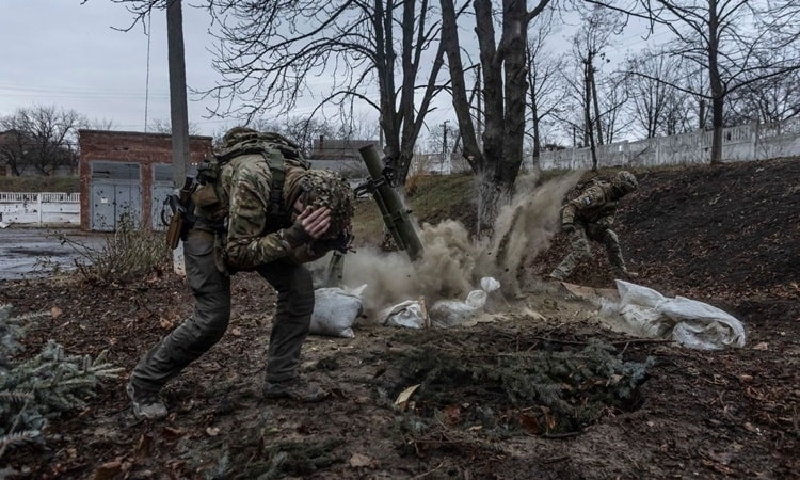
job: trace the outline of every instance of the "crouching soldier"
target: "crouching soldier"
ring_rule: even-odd
[[[569,277],[580,262],[591,258],[590,240],[604,244],[612,269],[612,273],[616,278],[629,279],[637,275],[627,270],[617,235],[612,229],[614,215],[620,199],[638,188],[638,181],[634,175],[626,171],[621,171],[610,181],[594,180],[564,205],[561,211],[561,230],[569,236],[572,250],[547,277],[557,281],[563,281]]]
[[[162,387],[220,340],[228,326],[231,302],[229,275],[242,271],[255,271],[277,291],[277,303],[266,353],[267,362],[263,394],[264,398],[289,398],[302,401],[319,401],[328,395],[319,385],[300,380],[299,371],[302,346],[307,336],[315,301],[312,275],[302,264],[321,257],[331,250],[347,251],[352,238],[353,195],[347,182],[333,172],[310,170],[297,145],[278,134],[261,132],[238,126],[225,134],[222,146],[211,160],[198,167],[198,182],[191,196],[192,204],[188,209],[193,215],[191,226],[183,239],[187,279],[195,300],[194,314],[145,354],[130,375],[127,390],[136,418],[157,419],[166,417],[167,411],[158,394]]]

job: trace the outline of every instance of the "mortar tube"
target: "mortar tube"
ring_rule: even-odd
[[[398,192],[388,185],[384,184],[376,189],[372,194],[381,211],[384,222],[394,238],[399,248],[407,253],[413,262],[422,255],[422,245],[409,215],[409,211],[405,208]],[[383,176],[383,166],[381,158],[377,149],[373,144],[358,148],[373,181],[379,181]]]

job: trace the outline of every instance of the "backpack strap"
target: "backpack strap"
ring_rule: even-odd
[[[272,183],[270,193],[270,202],[268,211],[268,215],[273,216],[284,216],[286,212],[283,193],[286,173],[286,163],[283,154],[279,149],[273,148],[269,148],[261,152],[262,155],[269,165],[272,176]]]

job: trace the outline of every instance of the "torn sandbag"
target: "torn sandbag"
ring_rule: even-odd
[[[488,296],[488,292],[496,290],[500,287],[499,282],[492,277],[483,277],[481,280],[482,289],[470,291],[467,297],[464,301],[452,300],[441,300],[434,303],[430,310],[431,323],[434,327],[441,328],[449,328],[454,326],[461,325],[480,318],[484,313],[484,309]]]
[[[379,316],[383,325],[398,326],[415,329],[420,329],[428,327],[428,320],[421,301],[405,301],[391,307],[382,310]]]
[[[620,296],[618,312],[637,333],[647,337],[671,338],[680,345],[693,349],[710,350],[723,348],[728,346],[739,347],[745,346],[745,331],[740,321],[719,308],[697,301],[678,296],[674,298],[669,298],[652,289],[615,279]]]

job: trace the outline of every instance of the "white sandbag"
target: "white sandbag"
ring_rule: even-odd
[[[490,277],[482,277],[480,280],[481,289],[488,293],[496,290],[500,288],[500,283],[494,277]]]
[[[671,338],[679,344],[690,348],[708,350],[718,349],[728,346],[745,347],[746,339],[744,328],[739,320],[720,309],[705,303],[681,297],[669,298],[652,289],[615,279],[620,295],[620,307],[619,312],[628,324],[643,336]]]
[[[484,312],[483,308],[487,298],[487,292],[484,290],[474,290],[468,293],[466,301],[450,300],[441,300],[434,303],[430,310],[431,322],[434,327],[441,328],[448,328],[465,323],[481,316]]]
[[[352,327],[356,319],[363,314],[363,301],[362,294],[368,285],[364,285],[355,289],[329,288],[320,288],[315,291],[315,308],[311,318],[309,330],[310,334],[351,338],[355,337]]]
[[[383,325],[397,326],[415,329],[421,329],[426,326],[421,304],[417,301],[405,301],[381,311],[379,317]]]

